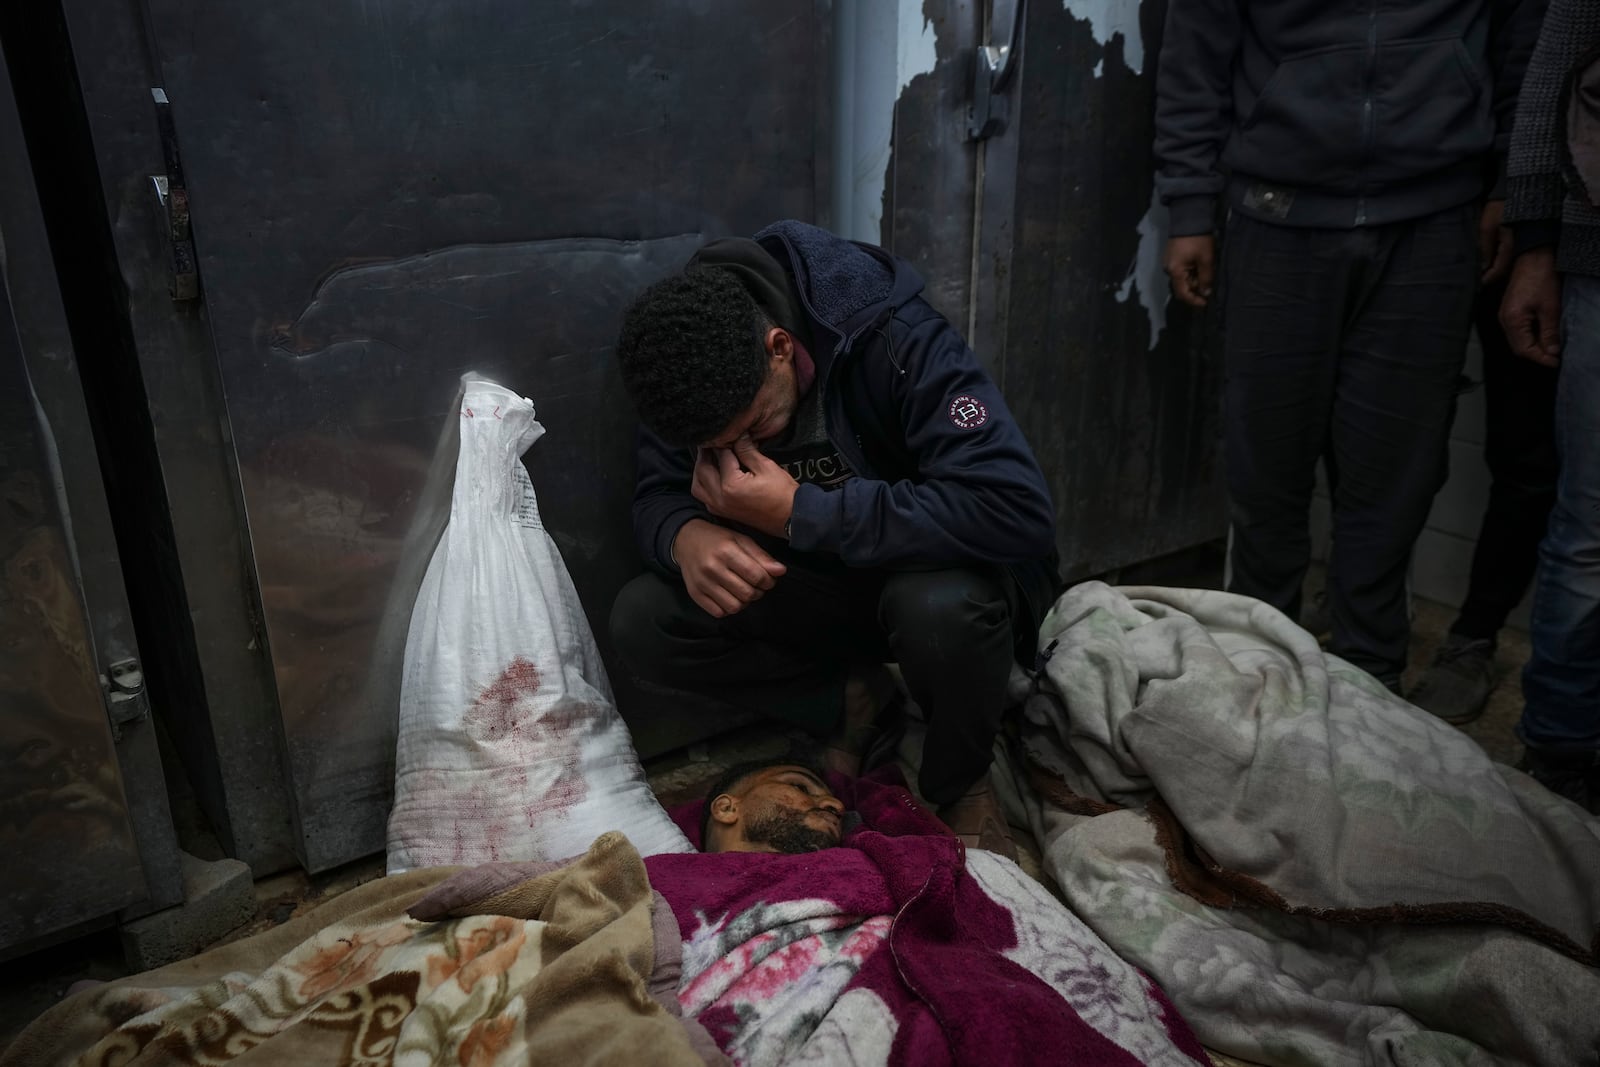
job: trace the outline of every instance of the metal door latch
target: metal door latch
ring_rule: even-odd
[[[146,718],[150,711],[141,667],[137,659],[127,658],[109,664],[101,680],[107,695],[107,707],[114,738],[119,740],[122,727]]]
[[[1005,94],[1016,69],[1020,53],[1025,0],[993,0],[989,23],[989,33],[994,43],[982,45],[976,50],[973,97],[968,113],[968,139],[982,140],[998,135],[1005,130],[1009,118],[1010,100]]]
[[[198,272],[190,222],[189,201],[184,179],[169,102],[163,88],[156,87],[151,90],[156,109],[167,174],[150,176],[157,196],[166,211],[169,241],[171,246],[172,298],[176,301],[192,301],[199,297]]]

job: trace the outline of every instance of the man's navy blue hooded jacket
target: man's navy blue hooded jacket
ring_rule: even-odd
[[[857,476],[832,490],[801,484],[793,502],[790,543],[794,550],[832,554],[850,566],[913,570],[978,562],[1009,564],[1026,587],[1054,571],[1054,508],[1037,462],[996,387],[957,331],[920,296],[925,283],[908,263],[874,246],[852,242],[808,224],[785,220],[756,234],[758,243],[792,274],[811,333],[817,387],[823,390],[828,436]],[[633,517],[638,548],[649,564],[676,574],[670,546],[685,521],[710,515],[689,493],[695,452],[668,446],[647,429],[642,429]]]

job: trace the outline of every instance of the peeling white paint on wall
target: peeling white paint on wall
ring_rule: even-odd
[[[881,114],[869,123],[879,135],[879,141],[872,145],[869,155],[874,167],[859,193],[858,206],[868,225],[868,240],[877,244],[881,239],[881,223],[891,149],[894,109],[899,99],[915,77],[934,71],[937,61],[935,32],[932,23],[923,14],[923,0],[897,0],[895,29],[896,81],[892,97],[863,101],[866,106],[881,109]],[[880,5],[880,0],[862,0],[866,6]]]
[[[1139,19],[1141,0],[1062,0],[1064,9],[1076,18],[1089,21],[1094,38],[1105,48],[1114,37],[1121,36],[1123,40],[1123,54],[1126,65],[1135,73],[1143,73],[1144,49]],[[1103,75],[1103,58],[1094,71],[1096,77]]]
[[[849,70],[836,70],[836,157],[843,166],[844,186],[835,188],[834,228],[844,236],[875,243],[881,241],[881,228],[895,110],[898,99],[917,76],[934,71],[937,60],[935,28],[923,14],[923,0],[839,0],[835,5],[835,34]]]
[[[1160,201],[1158,193],[1152,192],[1151,205],[1138,225],[1139,243],[1134,260],[1116,294],[1117,302],[1127,302],[1136,292],[1139,303],[1145,308],[1150,324],[1149,349],[1155,349],[1165,328],[1170,290],[1162,262],[1169,226],[1168,210]]]
[[[1137,226],[1139,242],[1134,259],[1116,293],[1116,300],[1125,303],[1136,297],[1147,313],[1150,327],[1149,349],[1156,348],[1165,329],[1170,288],[1161,263],[1168,232],[1168,211],[1152,191],[1151,204]],[[1127,68],[1136,74],[1142,74],[1145,56],[1140,21],[1141,0],[1062,0],[1064,10],[1074,18],[1088,22],[1092,34],[1103,50],[1093,69],[1095,79],[1103,76],[1106,63],[1105,55],[1114,39],[1122,38],[1122,55]]]
[[[897,79],[896,100],[918,74],[933,72],[937,61],[935,32],[931,22],[924,15],[923,0],[898,0]]]

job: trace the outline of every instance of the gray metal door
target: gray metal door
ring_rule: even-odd
[[[0,291],[0,789],[0,835],[5,839],[8,867],[0,916],[0,947],[25,942],[116,910],[144,896],[144,881],[86,621],[67,521],[58,503],[53,443],[27,378],[9,295]]]
[[[215,347],[285,744],[302,861],[314,871],[381,848],[390,794],[400,656],[414,591],[443,515],[422,505],[460,373],[476,369],[532,397],[548,433],[528,458],[543,510],[603,644],[611,597],[639,566],[631,541],[632,415],[608,357],[621,307],[646,283],[680,265],[706,235],[749,232],[778,217],[818,218],[827,202],[827,4],[818,0],[603,0],[583,4],[285,1],[265,5],[148,0],[146,24],[154,80],[165,92],[174,136],[168,194],[191,221],[198,285]],[[664,715],[615,677],[641,750],[649,752],[715,726]],[[69,3],[80,70],[95,62],[96,5]],[[213,718],[230,714],[212,695]]]
[[[69,524],[57,495],[59,458],[28,379],[9,293],[0,289],[0,790],[0,832],[9,862],[0,911],[0,950],[117,910],[145,896],[145,885],[82,600]]]
[[[181,899],[178,857],[153,730],[145,713],[142,679],[92,434],[5,62],[0,56],[0,844],[7,865],[0,900],[0,959],[118,911],[140,913]]]
[[[1151,158],[1155,61],[1166,4],[1160,0],[926,0],[927,32],[936,35],[936,62],[907,82],[896,103],[894,153],[886,185],[883,240],[902,254],[929,265],[930,296],[953,321],[964,322],[974,347],[995,374],[1038,456],[1055,495],[1063,571],[1073,579],[1152,559],[1221,536],[1226,527],[1220,465],[1220,371],[1208,322],[1169,300],[1160,262],[1166,226],[1164,209],[1154,200]]]

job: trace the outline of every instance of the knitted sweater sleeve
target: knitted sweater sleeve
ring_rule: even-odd
[[[1600,40],[1600,0],[1550,0],[1539,38],[1521,85],[1507,166],[1507,201],[1504,220],[1508,223],[1555,223],[1560,219],[1565,192],[1561,148],[1565,124],[1561,106],[1564,85],[1577,60]]]

